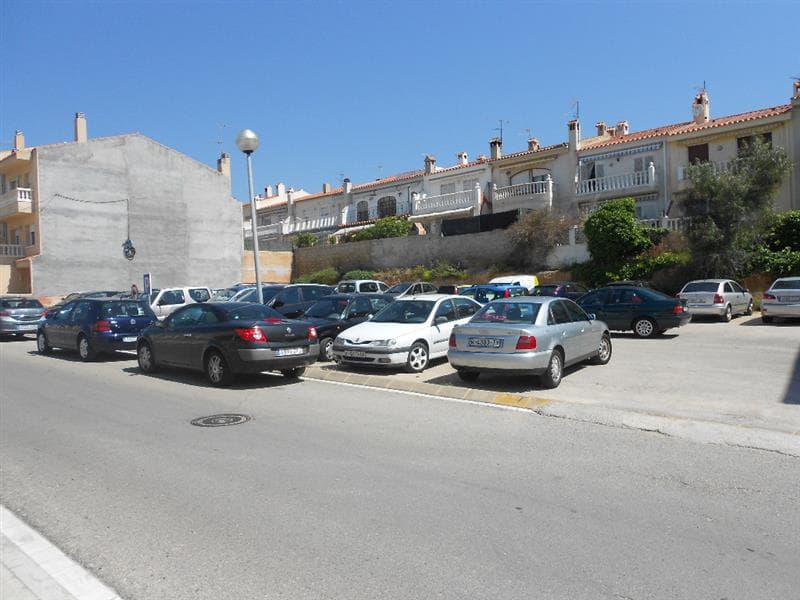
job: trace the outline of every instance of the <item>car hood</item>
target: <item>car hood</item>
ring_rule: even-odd
[[[357,339],[361,342],[375,340],[394,339],[413,334],[417,332],[426,332],[430,327],[424,323],[379,323],[368,321],[354,326],[348,329],[340,335],[344,338],[351,340]]]

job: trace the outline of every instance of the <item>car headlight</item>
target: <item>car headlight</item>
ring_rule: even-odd
[[[393,346],[397,344],[397,340],[395,339],[387,339],[385,340],[376,340],[371,343],[375,346],[382,347],[389,347]]]

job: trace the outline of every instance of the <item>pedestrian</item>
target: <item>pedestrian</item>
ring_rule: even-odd
[[[131,291],[130,289],[131,297],[135,299],[137,298],[139,294],[139,290],[136,284],[135,283],[131,285]]]

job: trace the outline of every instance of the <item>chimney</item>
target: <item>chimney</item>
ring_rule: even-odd
[[[350,179],[346,177],[343,181],[343,190],[345,194],[349,194],[352,193],[352,183]]]
[[[278,183],[276,187],[276,195],[282,198],[286,195],[286,187],[284,183]]]
[[[616,126],[617,135],[627,135],[629,132],[629,125],[628,121],[619,121]]]
[[[479,162],[485,162],[487,161],[487,157],[485,155],[481,154],[476,157],[476,161]]]
[[[429,175],[433,174],[436,170],[436,158],[431,155],[426,155],[424,161],[425,167],[424,171],[425,175]]]
[[[25,140],[23,132],[20,130],[16,130],[14,137],[14,150],[17,151],[23,150],[25,147]]]
[[[289,188],[287,192],[287,215],[290,219],[294,218],[295,214],[294,199],[294,188]]]
[[[331,187],[330,183],[324,182],[322,185],[322,192],[325,193],[330,193],[331,191]]]
[[[697,124],[702,124],[708,122],[710,119],[710,100],[705,88],[700,93],[695,96],[692,106],[693,121]]]
[[[538,151],[540,148],[540,144],[538,139],[532,137],[527,140],[528,146],[528,151]]]
[[[575,119],[568,122],[569,138],[569,147],[570,151],[575,151],[579,150],[581,146],[580,125],[579,120]]]
[[[795,100],[800,99],[800,79],[795,79],[793,83],[793,97],[791,97]]]
[[[469,161],[467,152],[460,152],[456,154],[458,164],[463,166],[468,164]]]
[[[607,128],[605,122],[603,121],[598,121],[596,124],[597,132],[597,136],[605,136],[607,132]]]
[[[80,112],[75,113],[74,126],[74,142],[86,142],[88,138],[87,125],[86,119],[84,113]]]
[[[230,177],[231,173],[231,162],[230,155],[224,152],[223,151],[217,161],[217,171],[225,176]]]
[[[494,138],[489,142],[490,146],[490,156],[492,160],[498,159],[502,157],[502,140],[499,138]]]
[[[607,129],[606,130],[608,135],[612,137],[616,137],[617,133],[617,128],[615,127],[607,127]]]
[[[268,198],[273,196],[273,192],[271,184],[264,187],[264,198]]]

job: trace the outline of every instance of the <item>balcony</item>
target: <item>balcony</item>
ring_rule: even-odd
[[[733,160],[725,161],[702,163],[705,164],[710,164],[715,174],[725,173],[733,170],[738,160],[734,159]],[[687,173],[689,165],[685,164],[678,166],[677,173],[678,181],[682,183],[684,186],[689,184],[689,181]]]
[[[502,187],[493,186],[492,196],[493,210],[497,212],[521,209],[534,209],[551,208],[554,196],[554,184],[550,176],[544,181],[529,182]]]
[[[691,217],[660,217],[662,218],[650,219],[639,219],[638,222],[643,225],[654,228],[663,228],[673,232],[682,232],[686,231],[691,223]]]
[[[32,192],[30,188],[16,188],[6,192],[0,196],[0,219],[8,218],[20,215],[32,214]]]
[[[0,257],[4,257],[21,258],[26,256],[26,246],[19,244],[0,244]]]
[[[578,196],[597,194],[617,193],[652,188],[656,186],[656,179],[655,166],[651,162],[647,169],[643,171],[638,171],[591,179],[581,180],[578,182],[576,192]]]
[[[415,196],[412,213],[411,220],[416,221],[441,218],[466,216],[479,213],[481,194],[480,187],[477,183],[473,189],[432,196]]]

